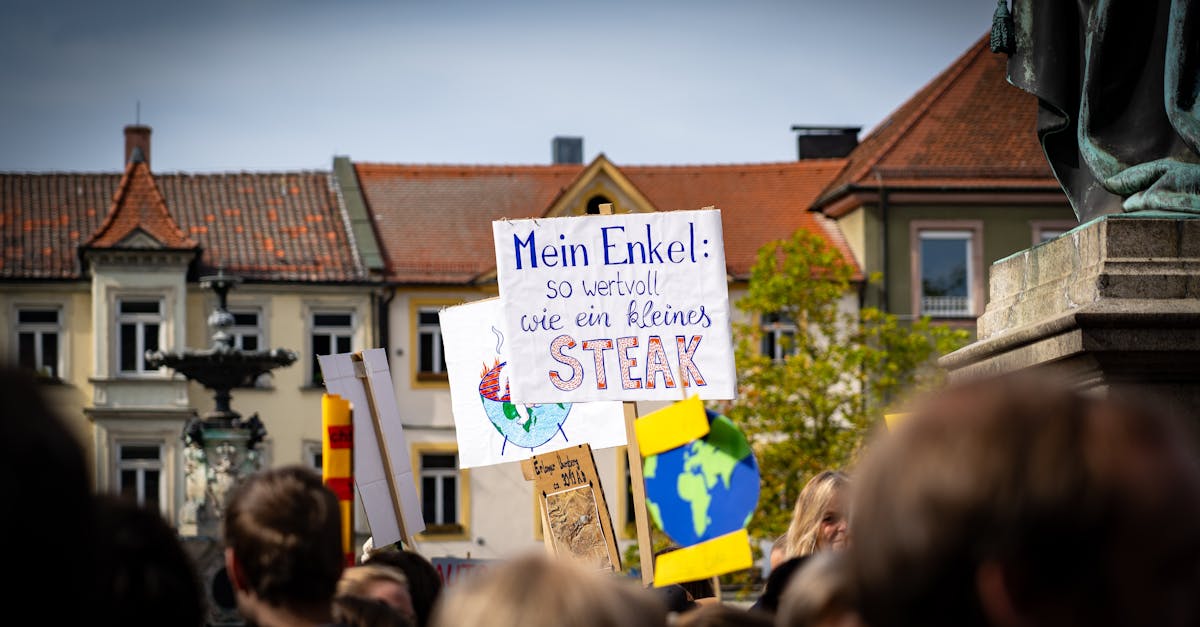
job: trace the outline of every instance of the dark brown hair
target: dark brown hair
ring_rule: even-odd
[[[342,571],[344,558],[341,543],[341,517],[337,498],[314,471],[298,465],[263,471],[250,476],[237,486],[230,497],[224,517],[224,538],[239,562],[248,587],[263,601],[276,606],[319,603],[332,598]]]

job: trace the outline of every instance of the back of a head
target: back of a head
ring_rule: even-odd
[[[735,606],[722,603],[713,603],[698,607],[680,615],[671,623],[673,627],[774,627],[770,616]]]
[[[425,627],[428,623],[431,612],[442,590],[442,579],[432,563],[418,553],[406,550],[385,549],[370,553],[369,557],[363,560],[363,565],[382,564],[401,569],[407,578],[418,627]]]
[[[55,607],[56,618],[64,623],[83,622],[88,615],[87,602],[62,606],[61,595],[65,588],[86,597],[93,583],[93,505],[90,476],[83,447],[45,398],[46,387],[26,371],[0,367],[0,398],[3,402],[3,413],[0,417],[0,491],[12,507],[20,507],[25,513],[10,512],[0,517],[0,536],[9,540],[5,549],[6,562],[20,566],[19,576],[7,585],[7,594],[29,607]]]
[[[1028,625],[1081,625],[1192,624],[1174,621],[1176,615],[1193,619],[1200,566],[1200,479],[1193,439],[1166,415],[1151,407],[1084,396],[1052,380],[1021,374],[959,383],[931,395],[891,432],[869,447],[854,484],[851,566],[863,618],[873,627],[910,625],[966,627],[1007,623],[1006,616]],[[1169,600],[1179,591],[1186,600],[1183,608]],[[1154,580],[1156,588],[1133,592],[1147,580]],[[1168,566],[1177,577],[1156,578]]]
[[[470,625],[487,625],[491,627],[663,627],[666,623],[667,610],[660,600],[632,580],[588,569],[566,559],[557,559],[541,554],[532,554],[507,561],[470,577],[445,590],[435,607],[431,623],[432,627],[460,627]]]
[[[774,624],[778,627],[815,627],[828,624],[844,624],[846,618],[857,614],[848,568],[848,555],[844,552],[823,551],[809,555],[798,564],[795,571],[787,581],[779,600]]]
[[[97,585],[100,592],[96,605],[89,608],[93,616],[90,624],[129,627],[170,625],[182,627],[203,625],[206,617],[206,601],[198,573],[174,530],[158,512],[148,510],[127,499],[110,495],[102,495],[97,498],[97,549],[99,560]]]
[[[246,478],[232,492],[225,513],[223,538],[238,560],[249,588],[261,599],[272,605],[281,606],[295,602],[310,603],[332,598],[343,569],[344,558],[341,543],[341,516],[337,498],[316,473],[302,466],[288,466],[259,472]]]
[[[380,600],[353,595],[338,594],[333,600],[332,618],[339,627],[415,627],[414,623],[407,617],[388,604]]]

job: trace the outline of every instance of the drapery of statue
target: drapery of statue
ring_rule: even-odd
[[[1200,9],[1200,0],[1013,0],[1010,45],[1005,47],[999,17],[1007,0],[999,0],[992,49],[1009,52],[1008,77],[1012,84],[1039,97],[1038,135],[1050,164],[1081,222],[1113,213],[1167,212],[1200,214]]]

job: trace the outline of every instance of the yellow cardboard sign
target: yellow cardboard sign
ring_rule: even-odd
[[[649,456],[673,449],[704,437],[709,431],[709,424],[703,404],[698,396],[694,396],[642,417],[635,422],[636,439],[642,456]]]
[[[701,543],[662,554],[655,561],[654,587],[662,587],[682,582],[708,578],[753,567],[753,560],[748,533],[744,528],[736,531]]]
[[[322,399],[322,475],[324,483],[338,496],[342,522],[342,543],[347,565],[353,565],[355,557],[355,549],[353,543],[353,432],[350,402],[335,394],[323,394]]]
[[[900,413],[893,413],[884,415],[886,425],[889,431],[893,430],[900,421],[909,415],[908,411]]]

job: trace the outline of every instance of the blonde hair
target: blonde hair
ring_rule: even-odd
[[[380,565],[360,565],[345,569],[337,585],[336,594],[341,595],[366,596],[367,586],[370,582],[378,580],[386,580],[398,583],[408,589],[408,579],[400,570],[392,567]]]
[[[665,604],[631,580],[588,569],[568,559],[558,559],[539,553],[516,558],[479,572],[447,589],[434,607],[430,627],[459,627],[467,625],[487,625],[491,627],[660,627],[665,624],[667,615]]]
[[[792,521],[786,534],[786,558],[792,558],[812,554],[817,550],[819,523],[824,512],[835,495],[848,484],[848,476],[841,471],[825,470],[812,477],[803,488],[795,504]]]

